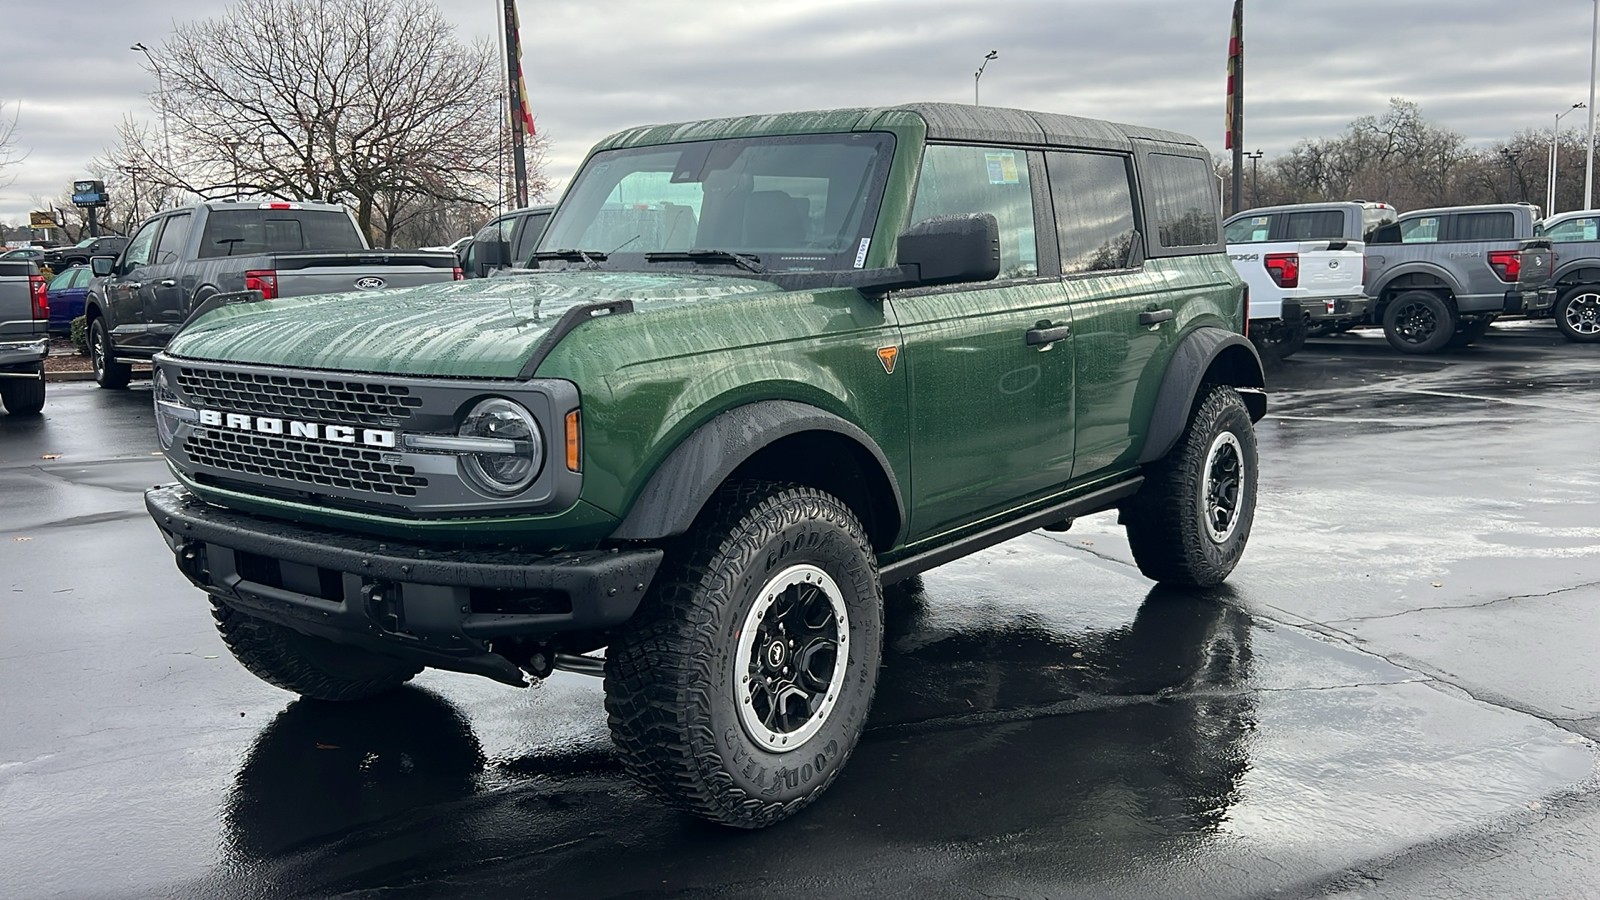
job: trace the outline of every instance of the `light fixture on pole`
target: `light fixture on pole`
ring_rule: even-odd
[[[141,41],[130,46],[130,50],[143,53],[155,72],[158,80],[158,95],[161,111],[164,163],[170,174],[172,167],[172,158],[170,146],[170,131],[168,123],[167,105],[167,97],[163,70],[150,51]]]
[[[1558,164],[1558,148],[1560,124],[1561,119],[1575,110],[1586,108],[1586,104],[1582,102],[1577,102],[1567,109],[1555,115],[1548,164],[1548,176],[1547,201],[1544,212],[1547,217],[1555,214],[1557,199],[1556,183]]]
[[[1260,159],[1264,157],[1264,152],[1259,149],[1255,151],[1243,153],[1244,157],[1251,161],[1252,190],[1252,206],[1260,206],[1258,171],[1258,163]]]
[[[991,50],[986,54],[980,67],[974,74],[974,105],[981,105],[979,98],[979,83],[988,63],[998,57],[998,50]]]

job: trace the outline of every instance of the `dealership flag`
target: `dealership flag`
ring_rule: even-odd
[[[508,46],[508,54],[514,93],[516,100],[516,122],[525,135],[532,136],[537,133],[531,111],[521,60],[520,35],[520,23],[514,0],[507,1],[511,23],[507,33]]]
[[[1243,0],[1235,0],[1232,17],[1227,68],[1227,96],[1225,134],[1225,150],[1241,146],[1243,88]]]

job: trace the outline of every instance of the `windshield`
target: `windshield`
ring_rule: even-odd
[[[848,133],[709,141],[606,151],[594,156],[578,175],[538,244],[539,254],[581,249],[587,257],[585,265],[637,270],[671,262],[751,268],[738,260],[748,256],[766,272],[825,271],[863,267],[894,147],[893,136],[881,133]],[[721,250],[722,257],[688,251]]]
[[[89,237],[80,241],[73,246],[76,248],[81,248],[88,247],[94,243],[99,238],[93,237]]]

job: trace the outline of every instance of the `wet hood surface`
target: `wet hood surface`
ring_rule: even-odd
[[[748,279],[689,274],[617,273],[580,271],[502,277],[358,294],[327,295],[227,306],[199,317],[169,343],[168,354],[188,358],[312,369],[424,376],[513,379],[565,312],[587,303],[630,300],[638,311],[731,296],[777,291],[772,284]]]

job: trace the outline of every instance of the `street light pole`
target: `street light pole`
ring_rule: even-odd
[[[1600,0],[1594,0],[1593,32],[1591,51],[1591,69],[1590,90],[1588,102],[1589,116],[1588,142],[1586,148],[1585,211],[1593,209],[1593,192],[1594,160],[1596,133],[1596,69],[1600,62]]]
[[[161,110],[164,162],[170,175],[172,167],[172,160],[170,144],[170,131],[168,121],[166,89],[163,70],[149,50],[141,41],[130,46],[130,50],[143,53],[157,75],[158,83],[158,94]]]
[[[1251,160],[1252,189],[1252,207],[1260,207],[1258,172],[1258,161],[1265,156],[1262,150],[1258,149],[1256,151],[1243,154],[1245,157]]]
[[[1547,201],[1544,212],[1547,217],[1555,214],[1557,199],[1556,183],[1558,166],[1558,149],[1560,122],[1563,117],[1578,109],[1586,108],[1586,103],[1578,102],[1562,112],[1555,115],[1548,165],[1548,178]]]
[[[998,50],[992,50],[987,53],[980,67],[974,74],[974,106],[981,105],[979,98],[979,83],[989,61],[996,59],[998,55]]]

